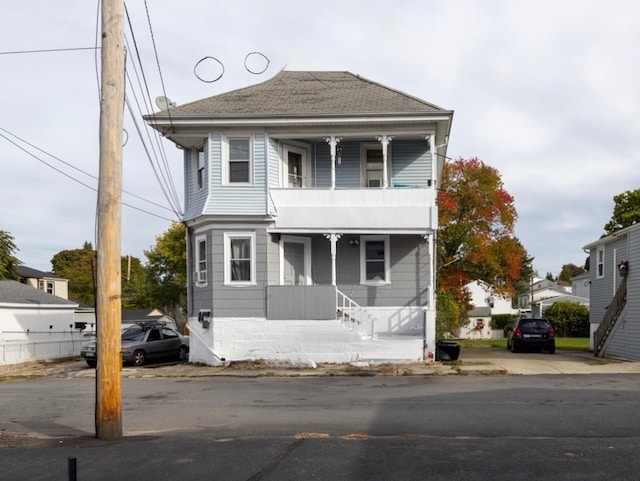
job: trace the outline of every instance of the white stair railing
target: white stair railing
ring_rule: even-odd
[[[339,320],[352,331],[359,332],[369,336],[374,337],[376,317],[339,290],[336,288],[336,295],[337,315]],[[365,323],[369,323],[371,326],[363,325]],[[366,330],[368,326],[370,329]]]

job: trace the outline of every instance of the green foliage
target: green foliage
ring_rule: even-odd
[[[180,313],[186,312],[187,295],[186,290],[187,280],[186,267],[187,263],[186,254],[186,232],[183,224],[175,222],[161,235],[156,237],[156,245],[150,250],[145,252],[148,262],[146,268],[145,282],[139,285],[137,293],[138,297],[153,306],[160,307],[166,312],[174,317],[179,317]]]
[[[561,274],[558,277],[558,281],[571,282],[572,278],[576,276],[585,272],[584,268],[577,266],[571,263],[562,266]]]
[[[604,227],[605,233],[609,235],[617,231],[634,224],[640,222],[640,188],[632,191],[626,191],[621,194],[614,196],[614,207],[612,216],[610,220]]]
[[[571,337],[588,337],[590,329],[589,318],[589,309],[585,305],[567,301],[558,301],[544,310],[542,315],[552,322],[555,331],[558,336]]]
[[[436,324],[436,339],[442,339],[446,333],[453,333],[462,325],[467,321],[467,313],[469,309],[468,302],[461,301],[457,300],[453,294],[442,289],[438,294],[437,299]]]
[[[506,336],[507,331],[513,324],[515,320],[518,316],[510,314],[496,314],[491,316],[491,329],[496,330],[502,330]]]
[[[16,268],[23,263],[15,256],[15,252],[18,251],[12,235],[6,231],[0,230],[0,279],[17,280]]]
[[[95,306],[95,289],[96,253],[90,242],[85,242],[82,249],[63,250],[54,255],[51,261],[54,273],[58,276],[69,280],[69,298],[75,301],[91,306]]]

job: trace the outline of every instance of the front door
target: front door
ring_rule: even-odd
[[[310,248],[311,246],[310,239],[285,236],[281,238],[281,285],[311,285],[310,260]]]

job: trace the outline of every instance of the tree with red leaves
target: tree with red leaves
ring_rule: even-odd
[[[458,320],[449,328],[455,328],[466,320],[468,309],[468,298],[464,286],[470,281],[481,280],[493,287],[496,293],[514,295],[526,289],[531,272],[531,259],[514,233],[517,214],[513,198],[505,189],[499,172],[477,158],[461,159],[445,164],[439,198],[439,224],[438,245],[439,255],[438,278],[438,293],[455,299],[461,313]]]

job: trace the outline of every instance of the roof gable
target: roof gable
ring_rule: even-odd
[[[182,105],[153,115],[152,117],[243,117],[297,115],[337,115],[380,114],[441,113],[450,112],[425,101],[366,79],[349,72],[327,71],[282,71],[270,79],[262,83]]]

